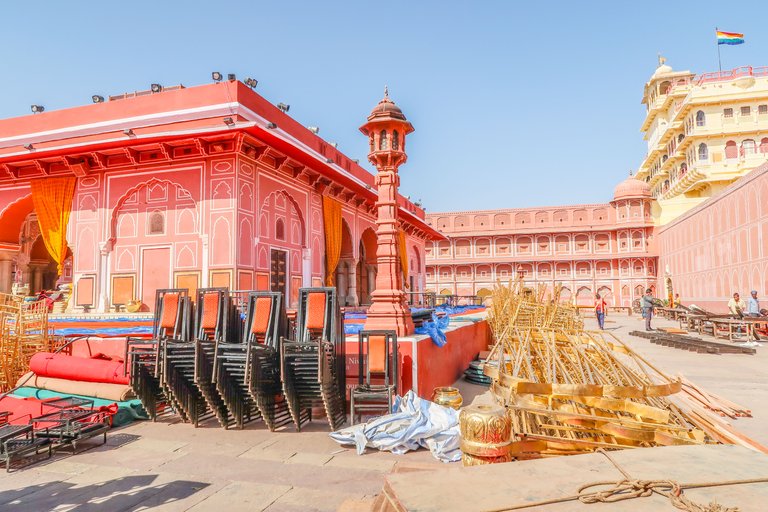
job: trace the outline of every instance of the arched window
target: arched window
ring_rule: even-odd
[[[699,126],[705,126],[706,122],[706,117],[704,112],[700,110],[696,112],[696,125]]]
[[[380,135],[379,146],[379,150],[389,150],[388,135],[386,131],[387,130],[381,130]]]
[[[761,140],[760,147],[760,152],[763,153],[768,153],[768,138],[764,138]]]
[[[708,148],[706,144],[705,143],[701,143],[698,147],[698,159],[701,160],[708,160]]]
[[[756,153],[756,144],[754,140],[752,139],[745,139],[742,143],[742,151],[744,155],[750,155]]]
[[[149,219],[149,234],[152,235],[165,234],[165,227],[164,216],[162,212],[156,211],[151,213]]]
[[[392,149],[396,151],[399,150],[399,135],[398,131],[394,130],[392,136]]]
[[[278,240],[285,240],[285,230],[284,223],[282,219],[277,219],[275,227],[275,238]]]
[[[678,144],[682,142],[685,136],[683,133],[680,133],[678,136],[677,140]]]
[[[371,152],[375,151],[374,135],[372,134],[371,133],[369,142],[370,146],[370,150]]]
[[[738,154],[737,146],[735,141],[730,140],[726,142],[725,149],[725,159],[732,159],[737,158]]]
[[[684,176],[688,169],[688,167],[687,163],[682,163],[680,167],[680,169],[679,173],[680,177]]]
[[[670,181],[669,180],[665,180],[664,182],[662,191],[665,192],[669,189],[670,185]]]

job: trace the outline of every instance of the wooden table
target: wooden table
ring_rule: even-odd
[[[713,337],[728,339],[731,342],[735,341],[734,337],[742,338],[742,336],[749,340],[754,339],[754,329],[755,323],[747,320],[734,318],[715,318],[711,319],[713,327]]]

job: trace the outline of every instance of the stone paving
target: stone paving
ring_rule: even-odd
[[[349,512],[367,510],[381,487],[386,473],[451,467],[436,461],[426,450],[399,456],[387,453],[371,452],[359,457],[353,450],[341,447],[329,438],[327,423],[318,419],[299,433],[291,429],[271,434],[259,423],[247,426],[245,430],[223,430],[212,422],[197,428],[167,420],[156,422],[140,422],[112,432],[106,445],[93,448],[73,456],[58,454],[52,460],[0,476],[0,510],[25,511],[130,511],[149,510],[172,511],[320,511],[343,510]],[[755,418],[734,421],[739,430],[768,445],[768,343],[753,356],[697,354],[652,344],[647,340],[628,336],[628,331],[643,327],[638,316],[611,315],[605,326],[663,370],[673,375],[680,373],[707,389],[751,408]],[[466,403],[485,388],[459,382]],[[654,326],[673,326],[674,322],[658,319]],[[587,328],[594,327],[593,319],[587,318]]]

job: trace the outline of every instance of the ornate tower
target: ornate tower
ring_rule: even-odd
[[[377,263],[376,288],[372,295],[372,304],[368,311],[365,330],[382,329],[395,330],[398,336],[413,333],[414,328],[412,319],[403,290],[403,286],[398,247],[398,218],[397,195],[399,184],[398,167],[406,162],[405,143],[406,135],[415,130],[399,108],[389,99],[387,90],[385,86],[384,97],[372,111],[366,122],[359,130],[369,138],[370,149],[368,159],[377,169],[376,184],[378,189],[377,214]]]

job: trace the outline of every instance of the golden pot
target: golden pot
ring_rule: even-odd
[[[473,404],[461,410],[459,417],[461,440],[461,449],[463,453],[481,457],[500,457],[509,454],[512,437],[512,426],[506,408],[493,404]]]
[[[463,402],[463,398],[460,394],[458,389],[451,387],[438,387],[434,389],[431,399],[431,401],[437,404],[458,410],[461,406]]]
[[[513,456],[510,454],[506,454],[501,456],[495,457],[482,457],[464,453],[462,455],[462,462],[464,467],[477,466],[490,464],[510,462],[514,460]]]
[[[129,312],[133,313],[138,312],[142,305],[142,301],[140,300],[130,300],[126,305],[126,310]]]

